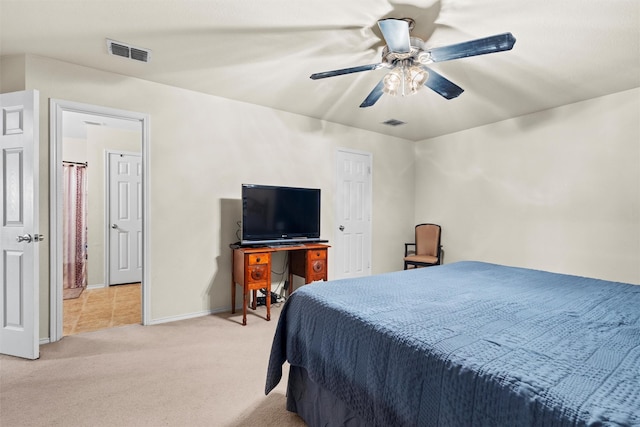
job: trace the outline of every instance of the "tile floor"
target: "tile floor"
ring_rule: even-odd
[[[78,298],[63,300],[63,332],[64,336],[131,324],[141,323],[141,292],[140,283],[112,286],[104,288],[85,290]]]

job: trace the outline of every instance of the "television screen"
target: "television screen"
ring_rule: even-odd
[[[242,244],[262,244],[320,240],[320,189],[243,184],[242,189]]]

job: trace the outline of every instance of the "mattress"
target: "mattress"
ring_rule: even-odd
[[[269,393],[281,379],[283,362],[304,369],[310,380],[340,400],[370,426],[463,426],[472,425],[519,426],[640,425],[640,286],[478,262],[459,262],[440,266],[397,272],[362,278],[316,283],[302,287],[293,293],[283,308],[274,338],[267,373],[265,392]]]

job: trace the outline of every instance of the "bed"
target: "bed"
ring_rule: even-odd
[[[640,426],[640,286],[478,262],[465,261],[434,267],[396,272],[363,278],[331,281],[300,287],[288,300],[281,312],[271,350],[265,389],[267,394],[280,382],[285,361],[289,362],[287,409],[298,413],[309,426],[569,426],[593,425]]]

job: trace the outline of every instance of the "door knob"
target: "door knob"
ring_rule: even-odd
[[[25,234],[22,236],[17,236],[16,241],[17,239],[17,242],[23,242],[30,243],[32,240],[32,236],[29,234]]]
[[[340,225],[339,228],[340,231],[344,231],[345,227],[342,225]]]
[[[112,224],[111,228],[113,229],[117,229],[119,227],[115,224]]]

